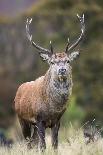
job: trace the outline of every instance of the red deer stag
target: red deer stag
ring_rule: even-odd
[[[47,61],[49,65],[50,66],[45,75],[40,77],[34,81],[23,83],[18,89],[15,99],[15,109],[21,125],[22,131],[23,134],[25,139],[29,139],[28,147],[32,146],[31,145],[31,141],[34,141],[36,146],[38,146],[42,149],[46,149],[45,136],[45,129],[49,127],[51,129],[52,145],[54,149],[56,149],[58,145],[58,133],[60,125],[60,120],[67,107],[67,101],[70,97],[72,90],[72,71],[71,62],[79,55],[79,51],[75,51],[70,53],[69,52],[75,48],[83,38],[85,30],[84,15],[84,13],[82,17],[81,18],[78,14],[77,16],[80,22],[81,28],[81,33],[77,40],[71,45],[69,45],[69,39],[66,48],[64,52],[53,53],[53,48],[50,40],[50,50],[41,47],[35,43],[32,39],[32,35],[30,35],[29,28],[30,22],[31,24],[32,19],[30,20],[27,19],[26,28],[26,33],[29,40],[33,46],[39,50],[39,53],[43,60]]]

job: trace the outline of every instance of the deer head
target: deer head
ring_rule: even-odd
[[[63,80],[67,79],[68,74],[71,72],[71,62],[76,58],[77,58],[78,55],[79,57],[79,51],[73,51],[72,50],[82,41],[84,34],[85,30],[84,15],[84,13],[82,17],[80,17],[77,13],[77,16],[80,22],[81,28],[81,33],[77,40],[72,44],[70,46],[69,39],[68,40],[66,48],[64,52],[58,53],[54,53],[53,50],[54,52],[51,41],[50,42],[50,50],[48,49],[43,48],[36,44],[32,39],[32,35],[30,35],[29,26],[31,23],[32,19],[28,20],[27,18],[26,29],[26,33],[29,40],[33,46],[37,49],[38,49],[40,55],[43,59],[44,60],[48,62],[52,71],[52,76],[55,78],[59,78],[59,80]],[[71,50],[72,52],[70,52]]]

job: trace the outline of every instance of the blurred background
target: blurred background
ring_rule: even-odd
[[[44,74],[48,68],[48,65],[41,60],[39,56],[38,51],[31,46],[26,36],[25,27],[26,19],[32,17],[33,19],[30,29],[33,36],[33,39],[43,47],[49,48],[49,41],[51,40],[56,51],[63,51],[66,46],[68,36],[71,43],[77,38],[80,33],[80,25],[76,16],[77,12],[80,15],[85,14],[86,31],[84,39],[79,47],[81,55],[72,65],[73,67],[73,83],[74,83],[72,96],[71,100],[71,104],[64,116],[62,120],[62,124],[66,126],[66,124],[72,122],[72,124],[76,122],[80,125],[89,120],[92,121],[95,117],[97,124],[103,125],[103,0],[0,0],[0,129],[7,131],[13,126],[15,126],[16,119],[15,114],[13,102],[17,89],[19,85],[27,81],[35,80],[38,77]]]

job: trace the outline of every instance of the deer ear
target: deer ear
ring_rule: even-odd
[[[40,56],[43,60],[44,61],[48,61],[50,58],[49,54],[41,53],[40,52]]]
[[[77,58],[79,55],[79,51],[74,51],[76,52],[72,52],[69,56],[70,62]]]

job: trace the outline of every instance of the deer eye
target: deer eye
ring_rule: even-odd
[[[51,63],[52,65],[55,64],[52,60]]]
[[[70,63],[70,60],[67,60],[67,63]]]

